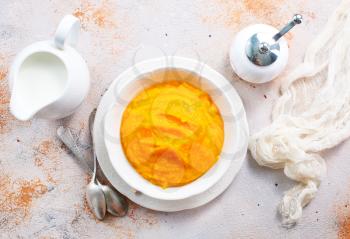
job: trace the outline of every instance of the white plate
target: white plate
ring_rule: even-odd
[[[129,186],[150,197],[163,200],[178,200],[188,198],[206,191],[221,179],[227,171],[239,148],[239,143],[248,141],[248,137],[239,135],[238,128],[238,123],[241,119],[238,114],[242,104],[239,98],[228,97],[235,93],[233,87],[227,88],[228,81],[220,74],[204,63],[192,59],[181,57],[162,57],[141,62],[128,69],[119,76],[114,89],[115,103],[107,113],[105,117],[104,134],[105,144],[113,167],[118,174]],[[206,173],[191,183],[177,187],[171,187],[164,189],[151,183],[140,175],[129,162],[124,154],[122,145],[120,141],[120,130],[123,112],[134,96],[150,85],[157,83],[154,78],[147,76],[152,72],[167,69],[178,69],[188,72],[188,76],[196,75],[201,77],[184,77],[179,79],[190,83],[209,93],[221,113],[224,123],[224,141],[222,150],[218,160]],[[156,79],[163,83],[165,79]]]
[[[233,158],[227,171],[219,181],[207,190],[194,196],[185,199],[177,200],[161,200],[153,198],[141,193],[135,193],[135,189],[132,188],[118,175],[110,161],[108,155],[104,142],[104,130],[103,122],[106,114],[115,103],[115,94],[114,94],[117,84],[117,78],[111,85],[108,90],[102,98],[98,108],[95,121],[94,134],[96,145],[96,151],[101,168],[106,176],[115,188],[131,200],[144,207],[155,210],[168,212],[177,211],[194,208],[208,203],[222,193],[230,184],[241,167],[247,151],[247,141],[240,141],[237,147],[239,149]],[[241,119],[237,121],[237,127],[239,135],[239,138],[247,138],[248,134],[248,127],[244,108],[238,95],[230,83],[228,81],[227,84],[224,88],[229,98],[237,102],[236,118]]]

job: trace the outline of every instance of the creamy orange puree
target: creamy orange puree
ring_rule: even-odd
[[[217,160],[222,148],[224,137],[223,121],[218,109],[207,93],[192,85],[183,81],[172,81],[156,84],[138,94],[129,104],[123,114],[121,126],[121,140],[124,152],[128,160],[140,175],[149,181],[164,188],[187,184],[195,180],[209,170]]]

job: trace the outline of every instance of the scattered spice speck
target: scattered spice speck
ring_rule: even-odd
[[[341,239],[349,239],[350,237],[350,211],[348,206],[347,208],[348,203],[346,203],[344,209],[344,204],[340,205],[336,205],[335,210],[338,229],[338,238]]]
[[[154,225],[158,223],[158,220],[154,212],[144,208],[139,208],[141,207],[135,204],[136,203],[129,202],[129,208],[127,216],[132,222],[140,226],[150,226]],[[140,211],[142,210],[143,212]]]
[[[43,184],[41,180],[37,178],[29,180],[22,179],[18,179],[14,180],[9,175],[3,174],[0,177],[0,210],[4,215],[4,216],[13,214],[19,220],[28,215],[30,208],[32,204],[33,200],[38,198],[48,192],[47,186]]]
[[[267,97],[264,93],[264,98],[267,99]]]
[[[43,162],[41,158],[35,158],[34,161],[35,166],[40,167],[43,165]]]
[[[0,80],[4,80],[6,78],[8,71],[7,69],[2,68],[0,71]]]
[[[341,239],[349,239],[350,237],[350,217],[348,216],[343,216],[338,223],[338,238]]]
[[[6,133],[10,131],[10,124],[14,119],[14,118],[10,113],[8,109],[8,105],[10,101],[10,97],[8,88],[7,81],[5,80],[8,73],[7,63],[6,56],[4,55],[0,55],[0,134],[2,134]]]
[[[105,1],[101,1],[99,5],[93,4],[88,1],[84,0],[85,1],[81,1],[81,6],[78,8],[74,10],[73,15],[80,19],[82,26],[83,29],[86,30],[93,25],[97,26],[100,28],[115,28],[116,24],[114,20],[113,19],[113,13],[112,9],[113,9],[110,5],[109,1],[103,0]]]
[[[0,56],[0,93],[0,104],[3,105],[8,104],[9,102],[10,97],[9,95],[7,83],[5,79],[6,79],[8,72],[7,66],[4,64],[3,63],[5,60],[3,56]]]
[[[280,19],[276,16],[278,15],[281,8],[284,4],[286,0],[271,0],[267,1],[261,0],[243,0],[244,8],[245,6],[246,10],[252,14],[260,20],[264,20],[263,21],[273,25],[279,25],[281,24]]]
[[[217,11],[208,11],[202,14],[201,18],[203,23],[220,25],[238,31],[242,26],[255,23],[262,23],[271,25],[278,28],[284,26],[290,19],[290,18],[294,13],[299,12],[303,13],[302,4],[290,4],[285,0],[271,0],[267,1],[263,0],[243,0],[239,1],[223,0],[211,0],[214,9],[220,9]]]
[[[10,131],[10,127],[9,126],[11,122],[11,121],[15,120],[13,116],[12,116],[7,108],[8,107],[4,108],[0,107],[0,134],[6,133],[6,132]]]
[[[34,165],[41,169],[46,176],[47,181],[55,185],[58,183],[59,178],[63,177],[62,176],[61,171],[57,170],[57,169],[61,163],[60,158],[60,154],[63,150],[61,147],[62,144],[56,144],[56,142],[50,139],[47,139],[42,141],[36,146],[34,146]]]
[[[40,152],[42,154],[46,155],[48,154],[53,150],[54,144],[52,140],[45,140],[41,142],[38,147],[38,152]]]
[[[10,98],[7,85],[5,82],[0,82],[0,104],[3,105],[8,104],[10,102]]]

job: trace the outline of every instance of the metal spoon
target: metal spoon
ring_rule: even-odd
[[[124,196],[120,195],[113,187],[103,185],[96,179],[97,183],[102,189],[104,193],[108,212],[115,216],[123,216],[127,214],[128,208],[128,204]],[[57,129],[57,134],[59,138],[75,156],[78,159],[86,166],[89,171],[93,174],[94,168],[88,164],[84,157],[85,157],[81,150],[81,146],[78,146],[77,139],[73,134],[70,129],[62,126]],[[96,161],[96,168],[98,165],[98,161]]]
[[[82,162],[83,162],[87,169],[91,172],[92,176],[91,182],[87,185],[86,194],[87,201],[89,206],[93,213],[99,220],[103,219],[106,213],[106,201],[105,196],[103,190],[100,186],[98,181],[96,177],[96,173],[97,163],[95,155],[94,158],[94,165],[92,169],[84,159],[84,155],[80,148],[77,144],[77,140],[74,136],[70,129],[60,126],[57,130],[57,136],[64,144],[74,155],[77,158]]]
[[[86,192],[86,196],[88,204],[90,208],[94,214],[99,220],[103,219],[106,213],[106,200],[104,192],[102,188],[98,182],[96,178],[96,174],[97,162],[96,157],[94,152],[94,169],[90,183],[87,185]]]
[[[125,216],[128,210],[128,204],[124,196],[123,196],[112,187],[108,185],[103,185],[98,182],[97,181],[98,184],[102,189],[104,193],[107,206],[107,210],[111,215],[122,217],[120,216]],[[93,128],[96,111],[96,109],[94,109],[90,115],[89,120],[89,127],[92,145],[93,148],[92,148],[94,156],[94,162],[97,161],[95,152],[94,148],[93,135]]]
[[[84,158],[85,158],[81,150],[81,147],[77,145],[77,138],[73,134],[70,129],[62,126],[58,128],[57,133],[58,136],[65,145],[71,150],[75,157],[82,161],[85,166],[89,169],[91,173],[95,175],[95,181],[98,186],[102,189],[104,194],[106,207],[107,211],[114,216],[125,216],[128,210],[128,205],[127,201],[123,195],[122,195],[112,187],[107,185],[102,185],[96,177],[96,170],[98,166],[98,163],[96,155],[94,151],[94,145],[92,135],[93,131],[93,127],[96,110],[94,110],[90,115],[89,120],[89,124],[94,160],[94,167],[92,168],[87,162]],[[93,190],[97,189],[91,185],[92,181],[88,186],[90,189],[90,186]],[[94,178],[93,176],[92,182]]]

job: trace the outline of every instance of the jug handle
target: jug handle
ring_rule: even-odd
[[[80,24],[79,19],[72,15],[66,15],[61,21],[55,33],[54,38],[54,42],[57,48],[64,50],[64,47],[66,43],[74,47],[76,45],[79,33],[80,28]]]

